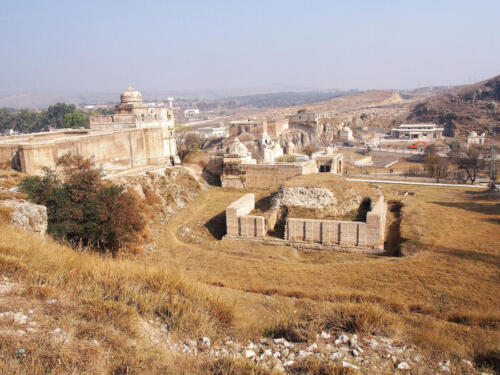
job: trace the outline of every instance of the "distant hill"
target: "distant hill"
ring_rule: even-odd
[[[500,75],[475,84],[456,87],[431,97],[420,103],[415,104],[411,109],[406,119],[409,122],[430,122],[437,123],[445,127],[445,131],[449,136],[454,133],[458,136],[463,136],[473,130],[479,133],[495,127],[500,128]]]

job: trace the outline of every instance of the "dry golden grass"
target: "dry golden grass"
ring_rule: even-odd
[[[17,186],[26,175],[20,172],[19,172],[12,170],[1,170],[0,168],[0,187],[7,188],[11,188]]]
[[[174,336],[195,338],[207,335],[216,341],[228,334],[243,341],[264,335],[289,337],[298,340],[312,338],[320,330],[357,332],[361,334],[379,334],[415,343],[428,352],[472,359],[498,353],[500,340],[499,247],[499,198],[466,189],[350,183],[328,175],[308,176],[309,183],[340,190],[355,187],[370,190],[382,189],[387,200],[400,200],[404,203],[401,227],[405,257],[398,258],[319,251],[298,251],[290,247],[267,246],[239,241],[222,241],[225,207],[246,192],[215,188],[202,192],[166,225],[158,228],[154,241],[155,251],[123,259],[115,259],[73,250],[48,238],[40,241],[40,237],[0,224],[0,273],[15,278],[26,285],[25,297],[43,312],[42,325],[46,327],[61,327],[75,338],[68,346],[55,347],[45,334],[10,337],[0,344],[0,364],[11,373],[136,373],[197,374],[270,374],[268,370],[258,368],[245,361],[207,361],[176,356],[159,346],[153,346],[140,329],[140,323],[155,317],[166,323]],[[296,365],[295,373],[343,373],[333,365],[311,362]],[[21,361],[13,353],[20,347],[27,348],[27,357]],[[275,188],[256,191],[257,199],[268,196]],[[58,298],[59,305],[44,304],[46,298]],[[409,196],[398,195],[400,190],[410,190],[416,194]],[[93,338],[101,342],[99,347],[90,345]],[[18,295],[10,304],[17,304]]]
[[[166,323],[174,336],[200,337],[205,334],[217,339],[233,319],[232,306],[220,301],[216,295],[203,286],[187,282],[174,270],[152,264],[100,256],[92,253],[79,252],[46,237],[42,242],[38,236],[3,224],[0,229],[0,274],[14,277],[26,286],[25,297],[30,300],[29,306],[37,306],[44,311],[40,319],[46,319],[43,325],[47,331],[59,326],[75,338],[67,347],[53,347],[49,333],[20,338],[11,337],[0,345],[0,364],[10,373],[25,371],[29,373],[73,373],[76,368],[78,373],[113,373],[114,369],[129,365],[137,373],[163,373],[168,361],[159,359],[170,354],[163,348],[150,348],[151,343],[140,329],[140,322],[155,317]],[[28,357],[22,364],[12,355],[20,347],[27,348]],[[7,305],[10,310],[19,311],[20,307],[12,298]],[[60,302],[54,306],[42,303],[47,298],[55,298]],[[101,343],[98,348],[89,343],[94,339]],[[112,357],[108,359],[107,351],[112,352]],[[175,370],[167,373],[179,373]]]
[[[156,244],[158,252],[154,257],[160,262],[166,262],[182,269],[188,278],[211,285],[229,300],[235,301],[234,333],[250,337],[262,334],[264,329],[273,329],[281,318],[288,319],[290,311],[312,315],[311,326],[321,326],[325,309],[336,313],[331,329],[345,329],[346,323],[338,315],[350,302],[352,311],[358,310],[366,315],[354,319],[353,330],[391,334],[416,343],[429,350],[471,357],[479,353],[499,350],[500,297],[498,292],[499,262],[498,246],[500,239],[498,223],[499,213],[497,200],[487,198],[466,189],[445,189],[438,187],[377,186],[373,184],[351,183],[327,175],[301,177],[296,180],[316,185],[337,184],[331,188],[344,188],[358,186],[362,189],[382,188],[387,199],[404,200],[402,228],[406,257],[396,258],[314,251],[298,251],[290,247],[267,246],[235,241],[217,241],[224,221],[223,211],[228,204],[241,196],[243,192],[215,189],[204,193],[186,209],[177,214],[159,234]],[[178,229],[184,226],[194,229],[194,234],[181,236]],[[401,196],[397,192],[409,189],[414,192],[414,196]],[[269,195],[269,190],[257,191],[257,199]],[[379,319],[383,328],[371,328]]]

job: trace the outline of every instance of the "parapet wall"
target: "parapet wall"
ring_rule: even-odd
[[[364,247],[383,250],[384,246],[386,206],[382,195],[377,201],[370,212],[367,213],[367,223],[354,221],[323,220],[313,219],[288,218],[286,222],[285,235],[285,239],[289,241],[311,242],[318,243],[325,245],[337,245],[351,247]]]
[[[254,194],[246,194],[226,208],[226,219],[227,237],[246,237],[250,238],[252,237],[263,238],[265,235],[265,222],[264,217],[260,216],[246,215],[249,213],[255,208],[255,201]]]

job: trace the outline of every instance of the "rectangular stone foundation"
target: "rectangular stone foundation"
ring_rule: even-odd
[[[265,219],[261,216],[247,215],[255,208],[255,201],[254,194],[246,194],[226,208],[226,225],[227,232],[226,239],[249,239],[258,240],[264,244],[288,245],[299,248],[333,250],[337,251],[361,253],[378,254],[383,252],[384,247],[386,212],[386,206],[383,195],[379,198],[368,213],[366,222],[327,220],[292,218],[287,218],[284,239],[270,239],[266,237]]]

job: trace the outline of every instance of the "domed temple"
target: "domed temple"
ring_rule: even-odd
[[[163,126],[173,128],[175,124],[175,120],[173,110],[167,107],[155,105],[143,102],[141,93],[129,86],[120,96],[121,102],[115,106],[115,114],[111,115],[90,116],[90,128],[96,130],[122,129],[125,128],[138,128],[154,126]]]
[[[115,106],[115,114],[111,115],[106,115],[90,116],[89,121],[91,130],[109,130],[120,129],[143,128],[162,128],[163,138],[164,156],[176,162],[180,162],[177,155],[174,133],[175,119],[173,111],[170,107],[153,104],[143,102],[142,95],[139,91],[129,86],[120,96],[120,104]]]
[[[120,95],[120,103],[115,106],[115,114],[89,117],[90,129],[62,129],[54,131],[26,134],[4,137],[0,141],[0,164],[6,164],[27,174],[36,174],[41,172],[44,167],[56,168],[58,158],[68,153],[79,155],[89,158],[98,166],[106,172],[142,167],[173,165],[181,162],[177,154],[174,132],[175,120],[170,97],[168,107],[143,102],[141,92],[129,87]]]

